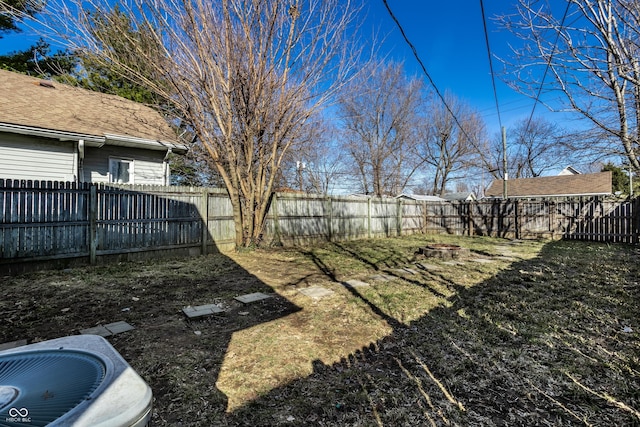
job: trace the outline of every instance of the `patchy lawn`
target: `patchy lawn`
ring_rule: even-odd
[[[153,426],[316,425],[328,426],[413,425],[549,425],[640,426],[640,286],[638,249],[631,246],[573,242],[540,242],[446,236],[414,236],[402,238],[336,243],[311,248],[261,250],[185,260],[119,264],[2,278],[0,343],[26,338],[31,342],[77,334],[83,328],[124,320],[137,328],[108,339],[151,386],[155,395]],[[458,264],[415,258],[415,250],[428,242],[455,243],[471,250],[470,255]],[[188,322],[180,311],[184,306],[220,303],[226,314]],[[232,299],[236,296],[254,292],[268,293],[273,297],[247,306]],[[298,291],[317,285],[335,292],[330,296],[313,300]],[[350,286],[345,282],[356,279],[371,284],[367,287]]]

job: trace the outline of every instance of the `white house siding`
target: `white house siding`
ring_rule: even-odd
[[[64,142],[7,133],[0,133],[0,178],[9,179],[15,179],[55,181],[76,181],[76,148],[74,142]]]
[[[109,159],[113,158],[133,160],[134,180],[133,184],[140,185],[165,185],[163,160],[166,154],[164,151],[152,151],[119,146],[110,146],[106,145],[101,148],[97,148],[89,147],[85,149],[85,156],[83,164],[84,178],[84,182],[105,183],[109,183]]]

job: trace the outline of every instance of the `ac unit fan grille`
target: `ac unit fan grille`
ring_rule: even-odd
[[[46,426],[69,411],[88,398],[104,379],[106,368],[101,360],[87,353],[63,349],[38,351],[0,356],[0,388],[3,392],[4,399],[0,402],[0,427]],[[25,425],[24,418],[28,418],[29,423]]]

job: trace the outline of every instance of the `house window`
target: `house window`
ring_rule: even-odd
[[[134,165],[133,160],[110,158],[109,161],[109,182],[114,183],[133,184],[134,170]]]

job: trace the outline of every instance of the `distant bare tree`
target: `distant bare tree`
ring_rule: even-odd
[[[538,177],[551,169],[570,165],[571,153],[563,141],[561,131],[558,126],[542,118],[530,120],[525,119],[517,122],[510,131],[508,140],[509,146],[508,153],[508,163],[511,165],[509,169],[511,177],[518,178]]]
[[[52,0],[48,2],[46,25],[58,33],[57,39],[73,50],[87,54],[116,69],[135,83],[171,101],[174,111],[194,133],[228,190],[232,202],[237,246],[248,246],[260,243],[271,193],[286,154],[296,144],[308,142],[307,123],[353,75],[358,54],[354,39],[354,26],[358,10],[350,0],[233,0],[208,1],[187,0]]]
[[[506,129],[507,161],[507,169],[509,178],[527,178],[540,176],[552,169],[570,165],[575,159],[573,138],[565,133],[559,126],[543,118],[534,118],[530,121],[526,118],[518,121],[512,126]],[[495,178],[500,179],[504,178],[503,156],[504,148],[501,134],[497,134],[494,138],[483,145],[479,153],[486,170]]]
[[[306,172],[305,176],[307,180],[308,187],[308,191],[320,194],[329,194],[339,183],[346,172],[344,156],[336,146],[337,134],[337,130],[327,123],[319,130],[323,131],[318,136],[317,143],[307,147],[305,158],[307,162]]]
[[[399,194],[406,187],[419,165],[416,148],[420,106],[423,94],[423,85],[419,80],[406,77],[402,64],[377,61],[353,83],[340,99],[339,103],[343,140],[343,149],[353,160],[354,173],[360,177],[362,192],[378,196]]]
[[[447,184],[472,167],[474,157],[478,152],[477,148],[481,143],[485,134],[485,127],[484,123],[477,113],[473,112],[468,105],[448,93],[445,97],[451,112],[439,100],[434,99],[428,106],[421,127],[421,134],[420,155],[425,164],[430,166],[431,184],[430,194],[442,196],[446,191]],[[457,119],[452,116],[452,111]]]
[[[282,189],[290,189],[319,194],[328,194],[336,184],[343,171],[344,165],[342,153],[336,147],[337,131],[329,119],[320,118],[308,126],[309,134],[308,143],[298,144],[289,151],[283,163],[282,176],[278,183],[278,187]]]
[[[560,9],[558,3],[545,0],[519,0],[516,14],[499,18],[504,26],[523,40],[523,46],[515,51],[515,60],[507,65],[513,72],[512,87],[536,99],[540,91],[540,82],[544,71],[548,66],[548,74],[542,92],[547,95],[552,92],[560,93],[565,102],[561,109],[575,112],[593,125],[591,139],[609,154],[619,154],[625,157],[636,172],[640,172],[638,157],[640,153],[640,51],[640,2],[624,0],[568,0]],[[593,130],[598,131],[598,137],[593,139]],[[590,144],[588,148],[593,149],[598,146]]]

